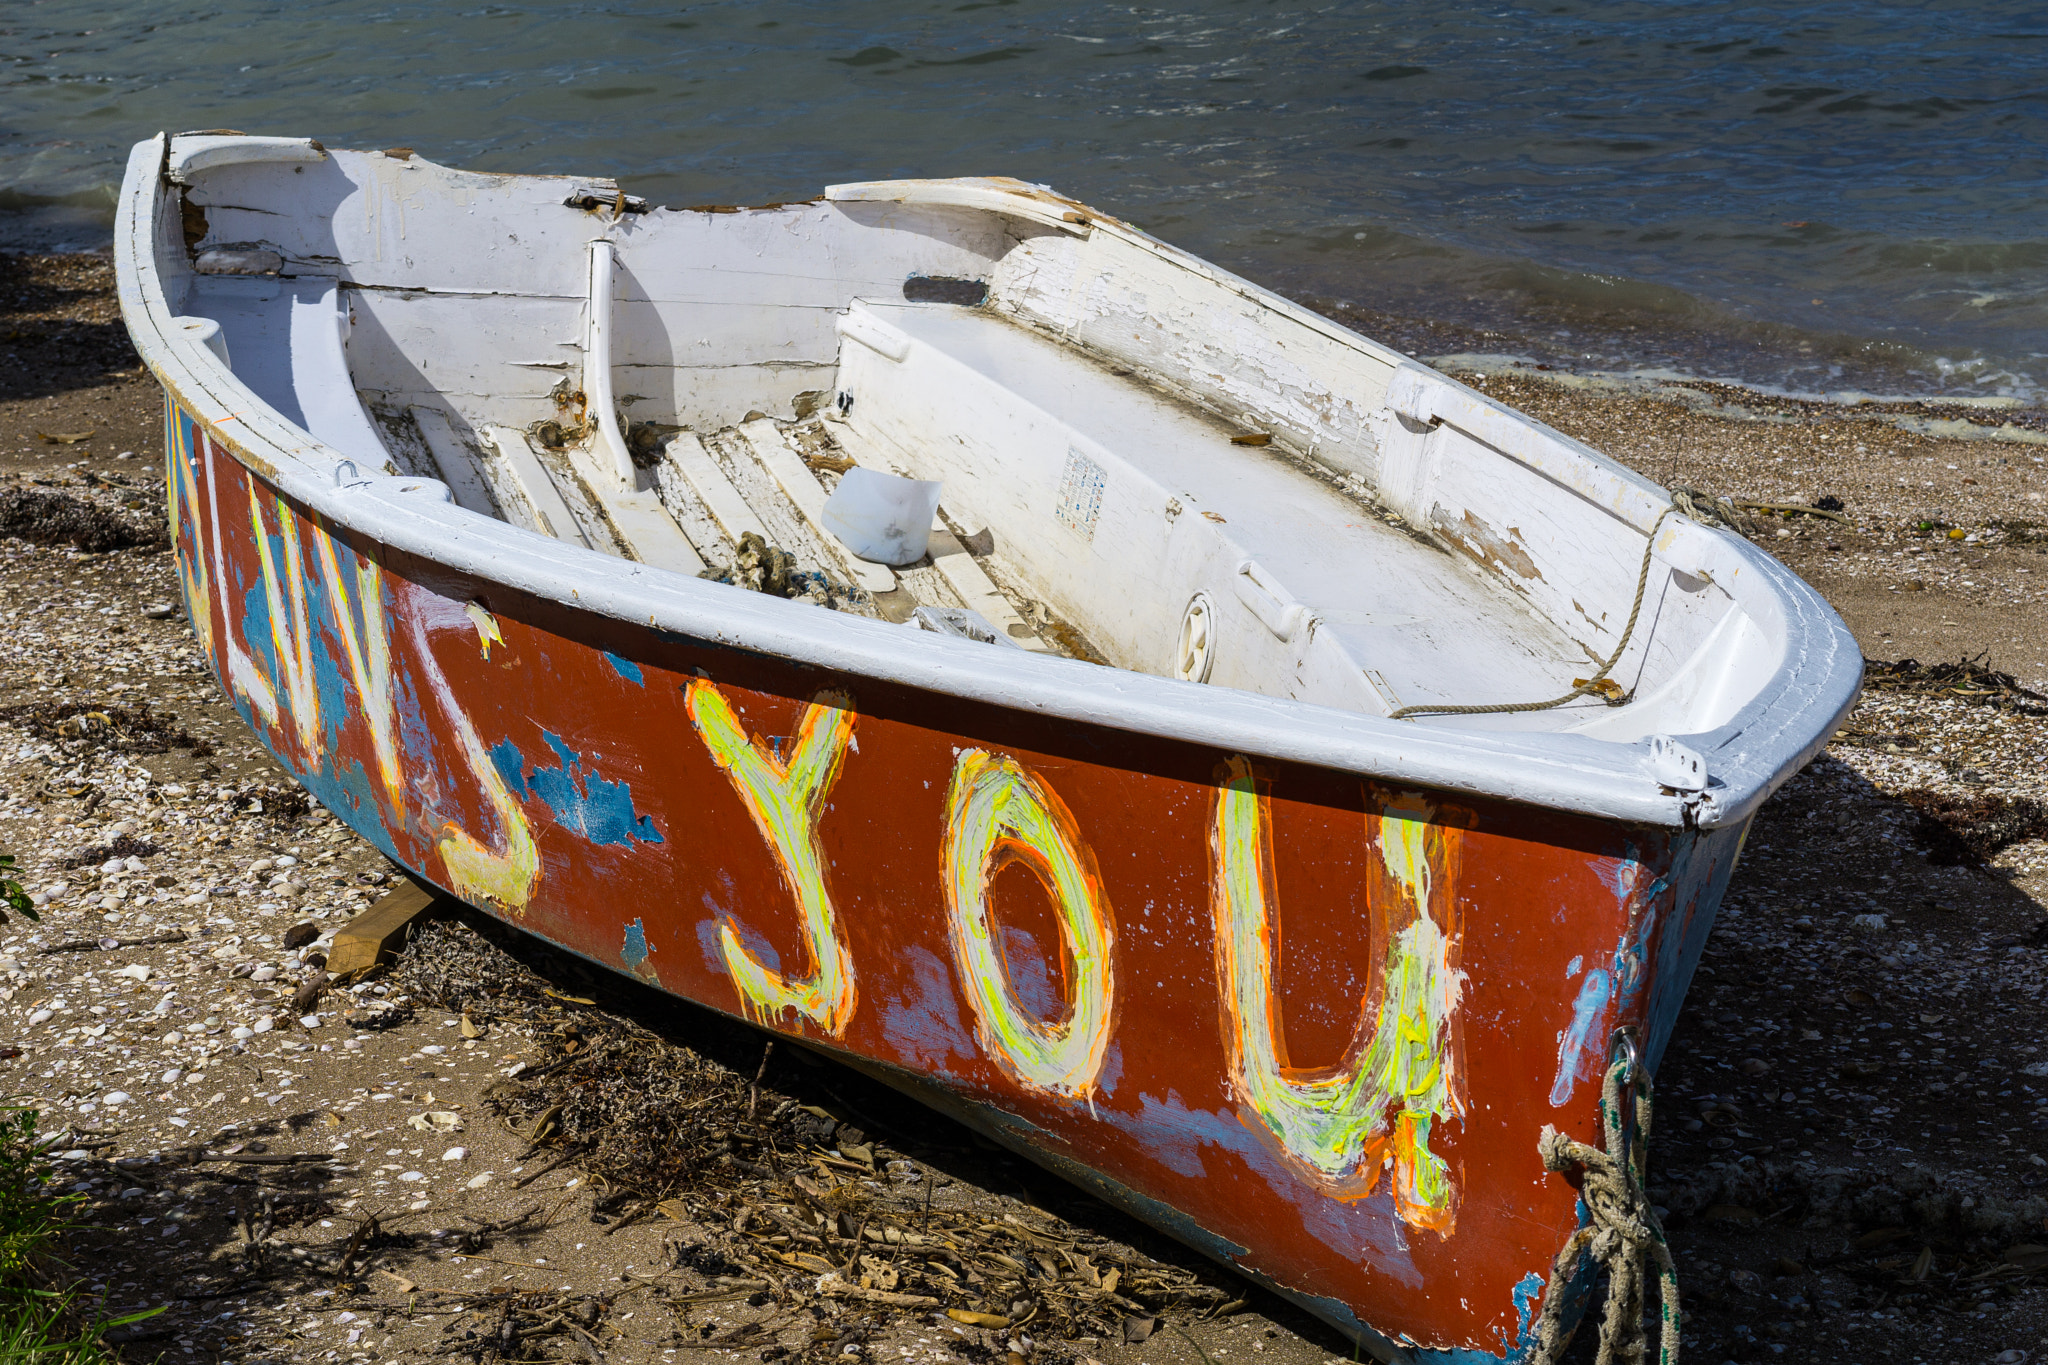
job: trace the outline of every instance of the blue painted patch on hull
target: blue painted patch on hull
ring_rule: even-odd
[[[659,974],[650,960],[654,949],[647,941],[643,919],[637,918],[626,926],[621,953],[621,961],[635,977],[654,985],[660,986]]]
[[[557,735],[543,731],[543,740],[561,761],[561,766],[536,766],[527,771],[524,756],[509,737],[488,750],[489,759],[506,785],[521,797],[537,798],[548,806],[560,824],[595,844],[629,846],[634,843],[665,843],[651,816],[641,815],[634,808],[629,783],[603,777]]]

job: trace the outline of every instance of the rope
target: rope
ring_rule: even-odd
[[[1722,525],[1741,534],[1755,534],[1760,528],[1757,518],[1746,514],[1761,512],[1787,516],[1800,515],[1822,518],[1844,524],[1853,524],[1851,518],[1838,511],[1805,504],[1737,500],[1725,495],[1717,498],[1697,488],[1673,487],[1673,501],[1685,514],[1704,525]]]
[[[1662,1307],[1658,1365],[1678,1365],[1680,1350],[1680,1301],[1675,1264],[1654,1209],[1643,1187],[1652,1114],[1651,1084],[1647,1076],[1634,1076],[1634,1135],[1625,1137],[1621,1088],[1634,1068],[1625,1057],[1611,1065],[1604,1083],[1600,1109],[1607,1151],[1584,1145],[1546,1125],[1537,1144],[1546,1170],[1561,1174],[1575,1166],[1581,1169],[1580,1193],[1589,1221],[1572,1235],[1554,1261],[1537,1330],[1533,1365],[1556,1365],[1573,1336],[1564,1323],[1566,1291],[1587,1256],[1608,1272],[1608,1289],[1596,1365],[1643,1365],[1648,1346],[1642,1320],[1646,1299],[1645,1255],[1655,1261]]]
[[[1684,486],[1675,486],[1671,489],[1672,505],[1694,521],[1705,526],[1721,526],[1741,534],[1750,534],[1758,529],[1755,518],[1746,514],[1752,504],[1737,503],[1734,499],[1724,496],[1719,498],[1701,489]]]
[[[1586,695],[1600,693],[1609,705],[1623,705],[1632,698],[1632,692],[1610,697],[1601,685],[1620,660],[1637,626],[1649,579],[1657,533],[1664,521],[1675,511],[1683,511],[1690,516],[1695,515],[1681,505],[1681,498],[1695,490],[1674,489],[1673,501],[1663,509],[1648,532],[1631,609],[1626,626],[1614,651],[1590,678],[1577,681],[1571,691],[1548,701],[1470,705],[1419,704],[1401,707],[1388,713],[1389,719],[1401,719],[1424,714],[1499,714],[1541,711],[1564,705]]]

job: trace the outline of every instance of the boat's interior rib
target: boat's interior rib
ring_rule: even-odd
[[[562,207],[556,181],[466,176],[414,161],[395,169],[373,154],[343,154],[331,195],[376,201],[382,178],[413,185],[403,260],[334,242],[355,214],[287,226],[257,165],[191,191],[213,217],[206,238],[185,244],[182,311],[259,397],[357,465],[444,481],[459,507],[602,552],[823,607],[1033,651],[1382,715],[1404,707],[1549,698],[1570,689],[1616,647],[1643,556],[1639,480],[1404,360],[1155,251],[1106,263],[1072,212],[1009,198],[1009,217],[947,201],[940,181],[932,204],[835,202],[715,215],[656,212],[629,224]],[[1637,632],[1613,678],[1634,700],[1617,712],[1595,695],[1548,713],[1455,718],[1458,725],[1573,730],[1615,739],[1719,724],[1771,663],[1755,624],[1712,575],[1690,571],[1684,531],[1661,550]],[[926,556],[897,568],[857,556],[828,525],[827,500],[855,466],[942,484]],[[467,203],[506,230],[505,277],[463,238],[427,262],[428,215]],[[222,240],[258,227],[282,241]]]

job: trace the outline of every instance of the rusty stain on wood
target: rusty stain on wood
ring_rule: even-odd
[[[1475,561],[1496,572],[1508,570],[1526,580],[1537,580],[1543,577],[1534,560],[1520,541],[1519,528],[1509,528],[1505,537],[1467,509],[1461,520],[1453,522],[1442,505],[1433,506],[1431,519],[1434,528]]]

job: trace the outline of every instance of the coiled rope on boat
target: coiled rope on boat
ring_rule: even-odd
[[[1606,680],[1628,646],[1639,619],[1654,555],[1655,536],[1665,520],[1676,511],[1703,526],[1720,526],[1742,535],[1755,529],[1755,522],[1744,515],[1748,509],[1805,514],[1846,522],[1847,518],[1834,511],[1797,504],[1739,502],[1724,496],[1720,498],[1697,488],[1678,486],[1671,488],[1671,499],[1648,531],[1629,619],[1614,652],[1590,678],[1576,681],[1572,690],[1554,699],[1534,702],[1456,705],[1419,704],[1401,707],[1387,713],[1390,720],[1422,715],[1467,715],[1530,712],[1556,708],[1588,695],[1598,695],[1610,706],[1626,705],[1633,697],[1633,692],[1622,692]]]
[[[1673,501],[1662,510],[1647,534],[1633,602],[1626,626],[1614,651],[1590,678],[1578,681],[1570,692],[1546,701],[1487,704],[1419,704],[1401,707],[1388,713],[1389,719],[1401,719],[1424,714],[1466,715],[1529,712],[1552,709],[1588,695],[1600,694],[1609,705],[1624,705],[1632,696],[1632,692],[1609,697],[1603,684],[1624,653],[1637,626],[1653,560],[1656,535],[1665,520],[1675,512],[1685,511],[1697,520],[1701,519],[1681,505],[1680,498],[1694,490],[1674,489]]]
[[[1606,1151],[1583,1144],[1546,1125],[1537,1144],[1546,1170],[1556,1173],[1581,1170],[1580,1194],[1588,1221],[1571,1236],[1554,1261],[1537,1329],[1533,1365],[1556,1365],[1574,1335],[1565,1323],[1567,1290],[1587,1258],[1608,1273],[1608,1287],[1596,1365],[1642,1365],[1649,1345],[1643,1323],[1647,1284],[1646,1260],[1655,1264],[1662,1304],[1658,1365],[1679,1365],[1681,1309],[1675,1262],[1643,1183],[1653,1111],[1651,1080],[1636,1067],[1633,1046],[1608,1068],[1600,1105]],[[1633,1132],[1625,1125],[1623,1087],[1633,1091]]]

